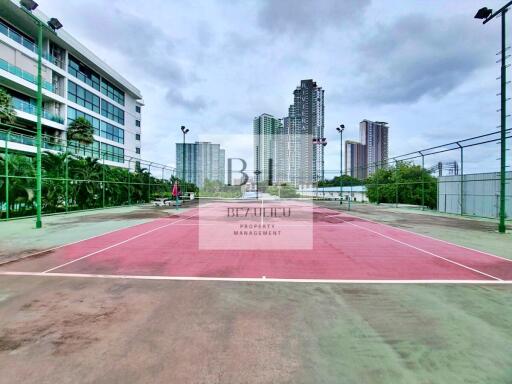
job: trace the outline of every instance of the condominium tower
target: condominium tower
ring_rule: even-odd
[[[274,184],[276,180],[276,169],[279,168],[284,156],[281,152],[282,147],[279,144],[283,126],[281,120],[271,115],[265,113],[253,119],[253,135],[254,171],[259,172],[258,180]]]
[[[360,122],[360,142],[347,140],[345,143],[345,173],[353,177],[360,179],[364,179],[373,174],[378,168],[386,167],[388,160],[388,135],[389,127],[386,122],[373,122],[366,119]]]
[[[367,152],[366,145],[356,141],[347,140],[345,143],[345,174],[358,179],[365,179],[367,174]]]
[[[309,185],[324,179],[324,145],[314,145],[313,139],[324,138],[324,90],[320,87],[311,79],[307,80],[302,80],[300,84],[294,91],[294,102],[289,110],[290,130],[293,141],[292,150],[294,151],[293,155],[298,162],[292,164],[293,169],[292,173],[296,173],[292,184]]]
[[[367,168],[368,166],[367,176],[372,175],[378,168],[385,167],[388,161],[388,132],[389,128],[386,122],[375,122],[367,120],[360,121],[360,142],[366,146]]]
[[[42,42],[42,78],[43,110],[42,115],[43,151],[66,151],[66,132],[68,124],[81,115],[90,121],[94,129],[94,141],[92,145],[76,148],[79,154],[104,160],[106,164],[117,166],[133,167],[140,158],[141,144],[141,108],[143,104],[141,92],[123,77],[75,39],[63,29],[52,30],[45,26],[50,19],[37,9],[31,12],[25,9],[17,2],[9,0],[0,0],[0,86],[12,97],[12,105],[16,114],[16,120],[8,135],[4,126],[0,128],[0,146],[4,147],[7,136],[9,140],[6,145],[10,150],[27,153],[35,153],[38,44],[37,44],[38,28],[32,16],[36,17],[44,24]],[[91,19],[91,27],[95,23]]]
[[[181,178],[185,170],[185,179],[187,182],[194,183],[197,187],[202,188],[206,180],[213,181],[218,181],[224,184],[225,180],[225,150],[220,148],[220,144],[213,144],[209,142],[198,142],[194,143],[176,143],[176,171],[177,177]],[[185,155],[185,163],[183,163],[183,155]],[[185,154],[182,152],[185,148]]]

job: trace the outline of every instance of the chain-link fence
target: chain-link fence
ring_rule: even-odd
[[[42,213],[45,214],[146,203],[157,197],[171,197],[172,180],[175,176],[175,169],[168,166],[132,157],[118,155],[99,149],[95,157],[80,157],[83,147],[73,144],[67,146],[65,142],[43,136],[42,147]],[[35,146],[35,137],[0,129],[0,140],[5,142],[0,157],[0,219],[5,220],[11,218],[36,215],[36,154],[11,150],[6,143]]]
[[[482,135],[393,157],[385,162],[369,163],[353,158],[344,160],[342,177],[340,169],[330,169],[299,167],[293,171],[293,177],[286,177],[290,165],[278,156],[273,157],[269,162],[267,171],[245,169],[237,172],[235,166],[228,166],[228,175],[218,173],[215,178],[202,170],[200,177],[187,169],[185,184],[181,183],[181,194],[192,192],[202,197],[227,198],[256,198],[265,195],[276,198],[307,198],[339,201],[344,209],[360,203],[387,204],[396,206],[405,205],[416,208],[470,216],[495,218],[499,216],[501,183],[500,162],[498,158],[500,139],[500,131]],[[82,147],[59,142],[52,138],[44,138],[42,164],[42,210],[44,214],[77,210],[119,206],[149,202],[156,198],[171,198],[173,180],[181,178],[183,171],[153,162],[127,157],[113,158],[118,155],[98,149],[90,154]],[[0,157],[0,220],[35,214],[35,198],[36,168],[35,155],[12,151],[5,144]],[[0,141],[34,145],[34,138],[0,129]],[[505,210],[507,219],[512,218],[512,172],[504,172],[506,185]],[[507,133],[508,141],[512,137],[510,128]]]

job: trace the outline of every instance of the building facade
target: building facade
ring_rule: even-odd
[[[42,79],[43,107],[42,117],[43,151],[61,151],[68,150],[81,155],[100,159],[109,165],[135,168],[141,152],[141,109],[143,105],[142,96],[138,89],[70,35],[63,29],[53,31],[43,27],[42,62]],[[35,154],[37,78],[38,47],[37,42],[38,28],[31,16],[16,2],[9,0],[0,0],[0,87],[4,88],[12,97],[12,104],[16,114],[16,121],[10,131],[7,145],[9,150]],[[77,146],[66,141],[67,126],[80,115],[90,121],[94,129],[94,143],[89,146]],[[50,19],[37,9],[31,13],[45,24]],[[0,126],[0,145],[3,147],[7,138],[6,127]]]
[[[387,166],[388,158],[388,134],[389,128],[386,122],[375,122],[367,120],[360,121],[360,143],[366,146],[367,168],[367,173],[366,177],[371,175],[379,168]]]
[[[225,184],[225,150],[220,148],[220,144],[213,144],[209,142],[197,142],[195,143],[176,143],[176,173],[178,178],[183,178],[183,171],[185,171],[185,179],[187,182],[194,183],[197,187],[202,188],[206,180],[213,181],[218,181]],[[183,156],[185,156],[185,164],[183,161]]]
[[[307,80],[302,80],[300,84],[294,91],[294,102],[289,111],[290,126],[292,138],[292,146],[293,156],[296,161],[293,165],[293,175],[292,180],[294,185],[310,185],[324,179],[324,145],[313,145],[313,139],[324,138],[324,90],[320,87],[311,79]]]
[[[354,141],[347,140],[345,143],[345,174],[358,179],[365,179],[367,176],[367,153],[366,146],[358,142]]]
[[[254,171],[259,171],[259,181],[274,184],[276,181],[276,176],[281,172],[276,170],[281,168],[282,161],[280,161],[283,157],[282,148],[279,144],[280,139],[283,129],[282,121],[274,116],[265,113],[253,119],[253,142],[254,164]]]
[[[345,141],[345,172],[346,174],[359,179],[365,179],[374,173],[378,169],[387,166],[388,160],[388,139],[389,127],[386,122],[374,122],[367,120],[360,121],[360,141],[358,142],[349,140]]]

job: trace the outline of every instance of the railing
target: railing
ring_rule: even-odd
[[[36,105],[34,105],[23,100],[13,97],[12,100],[12,104],[13,108],[33,115],[37,115],[37,109]],[[49,120],[62,124],[64,123],[64,119],[61,117],[53,114],[43,109],[42,117]]]
[[[17,133],[12,132],[8,134],[7,132],[0,130],[0,140],[12,142],[32,146],[36,146],[36,140],[35,136],[31,136],[23,134]],[[47,135],[43,135],[42,140],[42,148],[58,151],[63,151],[64,147],[62,144],[56,143],[52,143],[55,139],[52,137]]]
[[[0,59],[0,69],[2,69],[29,82],[37,85],[37,76],[25,71],[20,68],[13,65],[2,59]],[[54,93],[57,93],[52,83],[45,81],[43,81],[42,87]]]
[[[0,32],[16,42],[24,46],[24,47],[37,54],[38,50],[37,44],[23,36],[16,31],[11,28],[0,21]],[[58,67],[62,68],[62,61],[56,57],[48,53],[43,53],[43,58],[47,60]]]

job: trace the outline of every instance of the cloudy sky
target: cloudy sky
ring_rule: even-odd
[[[283,118],[292,99],[292,92],[302,79],[312,78],[325,89],[325,130],[329,143],[326,148],[326,168],[339,170],[339,139],[334,127],[343,122],[347,128],[343,138],[358,139],[358,124],[363,118],[390,122],[390,154],[395,155],[495,130],[499,122],[498,75],[497,52],[500,46],[499,19],[484,26],[472,17],[482,5],[498,9],[505,0],[453,0],[449,1],[423,0],[199,0],[189,1],[167,0],[40,0],[40,9],[45,13],[59,18],[67,30],[140,89],[144,96],[142,154],[144,158],[167,164],[175,164],[175,141],[181,139],[179,127],[185,124],[191,131],[187,140],[196,140],[211,134],[251,134],[253,117],[264,112]],[[481,155],[494,166],[497,155],[494,144],[488,150],[482,149],[473,154],[474,165]],[[455,160],[457,155],[453,153],[447,157]]]

